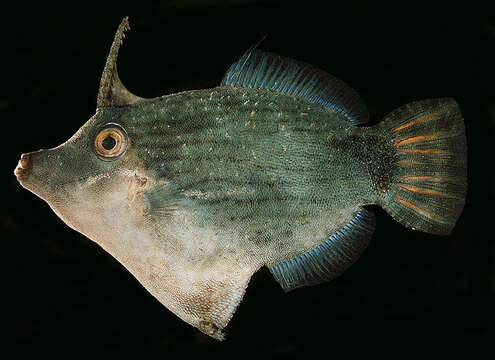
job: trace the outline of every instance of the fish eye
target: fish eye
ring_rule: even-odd
[[[96,136],[94,142],[94,150],[97,156],[104,160],[114,160],[121,156],[125,152],[127,148],[128,141],[126,132],[120,125],[113,123],[109,123],[102,128]]]

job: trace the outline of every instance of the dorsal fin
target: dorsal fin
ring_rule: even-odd
[[[302,97],[312,102],[324,105],[343,115],[353,123],[359,125],[366,123],[368,119],[367,109],[363,101],[356,91],[337,78],[317,68],[310,65],[273,54],[251,49],[236,62],[232,64],[222,80],[221,85],[237,87],[264,88],[295,96]]]
[[[298,287],[305,286],[316,285],[330,280],[340,275],[357,260],[367,246],[375,227],[375,218],[374,214],[362,208],[350,222],[341,229],[333,234],[326,240],[322,243],[314,248],[282,262],[269,266],[270,271],[276,280],[286,292]]]
[[[132,104],[146,100],[133,94],[122,84],[119,78],[117,70],[117,64],[118,52],[123,40],[126,31],[130,29],[128,19],[128,17],[125,17],[119,26],[115,35],[104,69],[101,79],[97,100],[97,108],[115,106],[123,106]]]

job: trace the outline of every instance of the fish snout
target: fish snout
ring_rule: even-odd
[[[71,179],[70,171],[68,171],[68,166],[62,166],[66,161],[60,153],[60,150],[52,149],[46,150],[42,149],[37,151],[22,154],[20,158],[17,166],[14,171],[16,177],[21,186],[46,200],[60,193],[63,185],[67,183],[67,179]]]
[[[23,180],[27,178],[31,172],[32,167],[31,154],[33,153],[26,153],[22,154],[17,166],[15,169],[14,173],[18,180]]]
[[[32,152],[22,154],[19,161],[17,166],[14,171],[14,173],[18,180],[21,181],[28,179],[33,172],[33,161],[35,157],[38,157],[43,154],[47,150],[42,149]]]

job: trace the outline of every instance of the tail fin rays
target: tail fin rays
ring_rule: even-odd
[[[435,234],[449,234],[463,209],[467,188],[467,161],[463,119],[457,104],[452,98],[441,99],[420,101],[408,104],[390,113],[380,125],[390,134],[392,143],[397,151],[397,170],[396,184],[383,200],[382,205],[396,220],[407,227]]]

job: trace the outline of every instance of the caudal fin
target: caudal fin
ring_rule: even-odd
[[[399,222],[409,228],[435,234],[446,234],[450,233],[462,211],[465,201],[467,186],[467,150],[463,118],[457,103],[451,98],[419,101],[402,106],[386,116],[380,126],[390,134],[392,143],[397,152],[397,165],[396,182],[382,201],[383,208]]]

